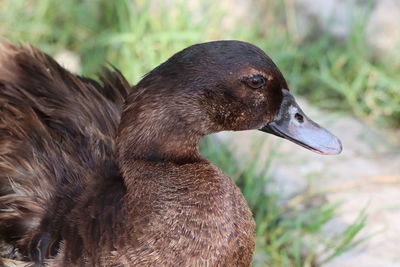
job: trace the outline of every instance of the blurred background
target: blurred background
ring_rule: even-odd
[[[290,89],[300,97],[300,104],[309,116],[342,138],[344,150],[341,155],[332,157],[320,156],[288,142],[256,132],[222,133],[204,140],[201,145],[202,153],[231,176],[241,188],[253,211],[257,225],[257,248],[253,266],[400,266],[400,256],[398,248],[400,241],[400,37],[400,2],[396,0],[223,0],[219,1],[171,0],[132,1],[126,0],[72,0],[66,1],[44,0],[0,0],[0,36],[17,43],[29,42],[53,56],[71,71],[95,78],[102,65],[111,64],[119,68],[132,84],[137,83],[144,74],[178,51],[194,43],[223,39],[238,39],[258,45],[275,61],[288,81]]]

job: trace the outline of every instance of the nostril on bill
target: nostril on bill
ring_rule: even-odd
[[[304,118],[301,114],[297,113],[294,115],[294,116],[296,120],[300,123],[303,123],[304,122]]]

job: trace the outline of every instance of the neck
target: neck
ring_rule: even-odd
[[[193,114],[178,114],[179,109],[176,104],[169,106],[158,105],[157,101],[143,103],[136,98],[131,96],[127,98],[127,103],[122,115],[117,140],[119,159],[122,165],[130,165],[128,166],[121,166],[124,170],[132,164],[127,163],[136,160],[140,160],[156,162],[169,162],[179,164],[194,162],[202,159],[198,149],[198,143],[202,135],[198,132],[194,131],[193,123],[200,123],[197,121],[191,121],[186,118]],[[165,98],[164,102],[168,102]]]
[[[170,131],[175,131],[176,129],[161,128],[155,129],[151,127],[145,127],[136,131],[132,130],[127,133],[121,130],[121,135],[118,142],[119,156],[122,161],[131,160],[141,160],[155,162],[168,162],[182,164],[196,161],[200,159],[201,157],[198,150],[198,144],[199,138],[195,137],[189,137],[183,134],[181,135],[171,136]],[[174,126],[179,127],[179,124]]]

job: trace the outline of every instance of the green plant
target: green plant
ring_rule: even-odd
[[[272,22],[273,27],[267,27],[268,31],[265,30],[265,26],[261,24],[257,31],[253,32],[255,40],[263,42],[259,43],[266,51],[270,51],[285,74],[287,74],[289,85],[296,92],[304,95],[315,104],[323,108],[350,111],[362,118],[379,125],[396,127],[400,127],[400,85],[399,66],[398,62],[376,57],[366,43],[366,37],[365,28],[367,24],[368,14],[353,13],[349,37],[339,40],[315,26],[310,36],[298,41],[294,27],[290,25],[292,10],[290,5],[284,4],[290,1],[283,1],[282,3],[268,6],[267,13],[277,14]],[[257,38],[260,34],[264,39]]]
[[[274,186],[274,182],[268,171],[275,157],[275,150],[269,151],[269,157],[261,169],[258,160],[260,153],[266,153],[260,149],[262,145],[260,140],[254,143],[248,158],[244,161],[239,162],[232,150],[211,136],[202,141],[201,153],[226,172],[236,183],[241,189],[255,217],[257,238],[254,266],[315,266],[329,261],[360,244],[364,240],[356,240],[356,235],[361,231],[365,224],[366,218],[365,212],[360,213],[359,217],[342,233],[330,237],[323,231],[323,227],[334,218],[338,204],[322,204],[315,200],[323,196],[318,193],[306,191],[302,193],[300,202],[296,201],[295,205],[291,204],[293,199],[298,199],[300,195],[296,195],[282,201],[280,193]]]
[[[17,1],[5,0],[0,3],[0,35],[15,41],[25,40],[52,54],[66,48],[81,55],[83,73],[92,75],[100,70],[99,66],[107,61],[119,67],[133,83],[138,81],[142,75],[166,59],[172,54],[191,44],[213,39],[239,39],[255,43],[269,53],[285,74],[292,90],[305,95],[313,102],[325,108],[350,110],[359,116],[384,125],[400,126],[400,79],[398,73],[398,66],[389,61],[382,62],[374,59],[365,43],[365,16],[354,14],[353,25],[349,38],[345,40],[338,40],[316,28],[310,38],[299,39],[294,22],[295,11],[289,1],[277,1],[261,0],[253,2],[256,10],[249,15],[247,23],[240,25],[240,20],[229,28],[221,26],[221,21],[231,11],[221,4],[216,4],[209,0],[198,2],[197,6],[188,6],[186,1],[178,0],[172,2],[156,1],[131,1],[127,0],[109,1],[98,0],[88,1],[73,0],[63,3],[63,8],[59,8],[59,2],[50,0],[37,0]]]

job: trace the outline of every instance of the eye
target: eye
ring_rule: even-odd
[[[243,81],[246,85],[254,89],[257,89],[265,86],[266,85],[266,81],[265,77],[264,77],[260,75],[254,75],[256,76],[248,77],[244,78]]]

